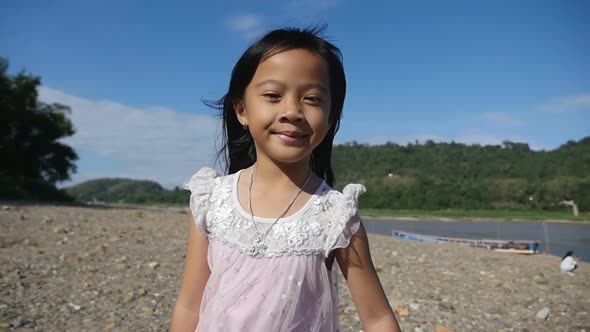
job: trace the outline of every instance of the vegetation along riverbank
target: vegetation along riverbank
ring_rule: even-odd
[[[440,221],[451,221],[455,220],[466,221],[491,220],[504,221],[536,221],[559,222],[573,222],[590,223],[590,213],[585,213],[575,216],[570,212],[531,210],[512,211],[508,210],[460,210],[456,209],[442,210],[404,210],[382,209],[361,209],[361,215],[365,217],[377,218],[400,219],[410,219]]]

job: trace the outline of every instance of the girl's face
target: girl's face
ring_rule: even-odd
[[[281,163],[308,162],[312,152],[323,140],[329,128],[329,114],[331,107],[329,76],[326,62],[319,56],[301,48],[281,52],[267,58],[260,63],[250,83],[247,87],[243,99],[234,105],[239,121],[243,124],[247,124],[256,146],[257,160],[266,159]]]

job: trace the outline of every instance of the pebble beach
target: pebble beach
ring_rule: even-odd
[[[3,202],[0,212],[0,331],[166,331],[182,275],[189,215],[187,209],[173,208],[124,208],[39,205]],[[400,240],[370,234],[369,238],[373,260],[390,303],[397,315],[403,331],[417,332],[436,331],[590,331],[590,269],[583,261],[574,274],[560,273],[558,257],[541,254],[530,256],[501,253],[453,244],[432,244]],[[340,331],[361,331],[362,327],[344,280],[340,279],[339,287]]]

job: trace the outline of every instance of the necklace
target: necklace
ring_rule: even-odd
[[[254,177],[254,174],[256,169],[256,165],[254,165],[251,173],[248,196],[251,219],[255,229],[255,233],[251,241],[248,249],[248,253],[253,256],[260,256],[266,251],[267,247],[265,240],[270,231],[273,227],[288,211],[302,192],[309,180],[311,175],[311,167],[303,184],[297,193],[287,206],[286,208],[280,215],[271,225],[265,232],[260,232],[257,227],[254,219],[254,215],[252,207],[252,192],[251,194]]]

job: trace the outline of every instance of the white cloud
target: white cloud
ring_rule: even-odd
[[[394,143],[401,145],[406,145],[409,143],[415,143],[416,140],[422,144],[426,142],[427,140],[431,140],[436,142],[440,142],[444,140],[443,137],[437,135],[431,134],[421,134],[417,135],[403,137],[397,137],[385,135],[379,135],[371,136],[359,142],[372,145],[377,145],[384,144],[389,142]]]
[[[455,142],[471,145],[479,144],[480,145],[502,145],[502,142],[506,140],[505,138],[500,138],[492,134],[483,133],[478,131],[469,131],[458,135],[454,140]]]
[[[229,18],[226,23],[229,29],[243,34],[246,38],[251,39],[259,36],[262,34],[263,30],[261,21],[257,15],[251,14],[243,14],[245,15],[240,15]]]
[[[432,134],[419,134],[421,135],[412,136],[406,141],[411,142],[415,142],[416,140],[420,142],[421,144],[427,142],[425,141],[431,140],[435,142],[442,142],[444,138],[440,136]]]
[[[93,170],[92,174],[97,177],[123,177],[154,180],[166,186],[180,185],[200,167],[213,164],[215,149],[215,140],[220,125],[218,120],[211,116],[182,113],[163,108],[136,108],[110,101],[95,101],[74,96],[46,87],[40,87],[39,92],[40,99],[49,103],[60,103],[70,106],[72,111],[70,117],[76,130],[75,135],[63,140],[74,148],[88,151],[121,165],[121,170],[104,169],[99,171]],[[80,167],[73,177],[73,183],[89,178]]]
[[[519,137],[512,136],[510,137],[500,137],[496,135],[475,130],[469,130],[452,137],[445,137],[434,134],[428,134],[412,135],[405,137],[397,137],[385,135],[375,135],[359,141],[357,143],[373,145],[381,145],[390,142],[402,145],[406,145],[409,143],[415,144],[416,140],[423,145],[426,141],[431,140],[435,142],[435,143],[452,142],[452,141],[468,145],[502,145],[502,141],[508,141],[520,143],[529,143],[530,148],[533,150],[550,150],[549,147],[542,146]],[[337,142],[338,145],[344,142]]]
[[[454,141],[456,142],[465,144],[469,145],[473,145],[478,144],[483,146],[488,145],[503,145],[502,142],[509,141],[517,143],[527,143],[531,150],[551,150],[550,147],[540,145],[533,141],[525,139],[519,136],[500,137],[494,134],[486,133],[475,130],[471,130],[460,134],[455,137]]]
[[[539,109],[546,112],[564,112],[577,110],[584,109],[590,110],[590,94],[579,94],[581,95],[572,96],[559,99],[553,101],[541,106]]]
[[[487,112],[483,114],[484,119],[503,125],[510,126],[520,126],[524,124],[524,122],[520,120],[512,118],[505,114],[500,112]]]
[[[312,11],[322,11],[334,7],[339,4],[342,0],[292,0],[287,2],[286,7],[292,10],[300,10],[305,9],[307,12]]]

